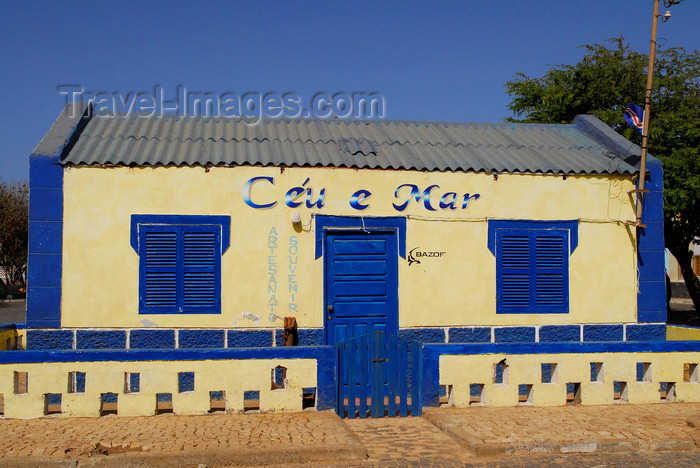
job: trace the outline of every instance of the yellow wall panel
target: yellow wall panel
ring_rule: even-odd
[[[171,393],[174,414],[204,414],[210,410],[210,391],[225,391],[227,411],[243,411],[243,396],[245,391],[260,391],[260,411],[300,411],[302,407],[302,388],[317,386],[316,363],[314,359],[251,359],[244,360],[105,362],[6,364],[0,364],[0,390],[5,402],[5,418],[35,418],[44,416],[44,395],[48,393],[61,394],[62,412],[59,416],[87,417],[100,415],[101,394],[106,393],[117,393],[117,415],[135,416],[156,414],[156,393]],[[271,369],[280,365],[287,368],[288,386],[284,389],[271,390]],[[86,372],[85,393],[69,393],[69,373],[74,371]],[[178,372],[195,372],[195,391],[178,393]],[[140,391],[136,393],[125,393],[125,372],[140,372]],[[28,373],[28,394],[14,394],[14,371]]]
[[[375,216],[407,216],[407,249],[445,252],[444,256],[422,259],[420,265],[399,261],[399,323],[400,327],[636,322],[636,267],[634,230],[614,221],[634,219],[634,207],[626,192],[634,186],[628,178],[617,176],[570,176],[501,174],[496,180],[489,174],[306,168],[245,167],[224,168],[173,167],[147,168],[67,168],[64,179],[64,209],[62,327],[281,327],[284,316],[295,316],[300,327],[323,327],[323,258],[315,259],[315,225],[312,215]],[[139,257],[130,245],[130,218],[132,214],[230,215],[231,219],[231,248],[222,256],[221,315],[139,315]],[[570,256],[570,312],[566,314],[496,314],[496,261],[487,247],[487,219],[580,220],[578,249]],[[415,184],[421,191],[433,184],[439,185],[430,198],[436,207],[443,193],[454,192],[460,201],[465,193],[480,194],[479,200],[470,200],[466,209],[428,211],[421,202],[412,201],[403,213],[391,206],[407,199],[410,189],[403,187],[395,199],[394,191],[402,184]],[[283,202],[288,189],[302,186],[308,177],[314,202],[325,188],[324,207],[290,209]],[[252,185],[251,198],[258,204],[277,202],[271,209],[255,209],[245,204],[241,191],[248,180],[258,176],[274,177],[274,186],[264,181]],[[348,200],[359,189],[370,189],[369,208],[361,212],[350,207]],[[276,267],[274,299],[268,287],[270,246],[273,241]],[[290,220],[293,212],[300,211],[303,228],[295,229]],[[290,292],[289,274],[293,269],[298,290]]]
[[[659,390],[661,382],[675,382],[676,401],[700,402],[700,384],[695,373],[687,382],[684,377],[684,364],[700,365],[700,352],[678,352],[673,353],[591,353],[582,354],[464,355],[444,355],[440,357],[440,385],[450,385],[454,393],[453,404],[459,407],[469,406],[469,385],[476,383],[485,383],[485,406],[514,406],[519,404],[519,384],[532,385],[532,404],[536,406],[553,406],[566,404],[566,383],[580,383],[581,404],[592,405],[619,403],[641,404],[662,402]],[[493,365],[505,358],[508,365],[508,379],[502,384],[493,384]],[[541,383],[541,367],[542,363],[557,363],[557,383]],[[651,363],[651,381],[637,381],[637,363]],[[603,376],[596,382],[591,381],[591,362],[603,362]],[[615,399],[614,382],[624,382],[627,386],[625,394],[619,399]]]
[[[689,340],[693,341],[700,340],[700,328],[694,327],[685,327],[669,325],[666,328],[666,339],[669,341],[684,341]]]

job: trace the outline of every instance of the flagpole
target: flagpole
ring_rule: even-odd
[[[659,0],[654,0],[652,28],[651,35],[649,58],[648,74],[647,79],[645,105],[643,119],[643,124],[639,181],[637,192],[636,221],[636,226],[641,227],[647,227],[642,224],[643,202],[644,194],[649,190],[645,190],[646,164],[648,138],[653,76],[653,72],[655,57],[659,2]]]

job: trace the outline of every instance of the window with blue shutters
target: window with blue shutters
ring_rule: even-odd
[[[494,221],[489,223],[489,246],[496,258],[497,313],[569,313],[569,257],[577,243],[577,223],[567,221],[546,223],[538,221]]]
[[[132,244],[140,257],[139,280],[139,314],[215,314],[221,312],[221,257],[223,252],[229,245],[230,218],[226,216],[198,216],[132,215]]]

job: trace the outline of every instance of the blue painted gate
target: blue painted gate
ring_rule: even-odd
[[[422,350],[421,343],[405,339],[377,330],[368,335],[353,337],[346,341],[336,343],[336,411],[339,416],[352,418],[409,416],[420,416],[422,412],[421,386],[422,366]]]

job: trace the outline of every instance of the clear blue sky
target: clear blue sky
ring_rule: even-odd
[[[317,92],[379,92],[385,97],[387,119],[497,122],[509,116],[504,84],[518,72],[539,77],[552,64],[577,62],[582,55],[581,44],[600,42],[622,33],[636,51],[648,52],[653,0],[576,1],[572,0],[503,0],[475,2],[269,2],[121,2],[0,1],[0,134],[0,176],[4,181],[28,179],[28,156],[56,119],[66,100],[56,89],[61,84],[78,85],[89,91],[118,93],[151,92],[156,84],[173,96],[178,84],[197,91],[225,92],[296,93],[308,100]],[[700,49],[700,0],[687,0],[671,9],[673,16],[669,22],[659,24],[659,45]]]

